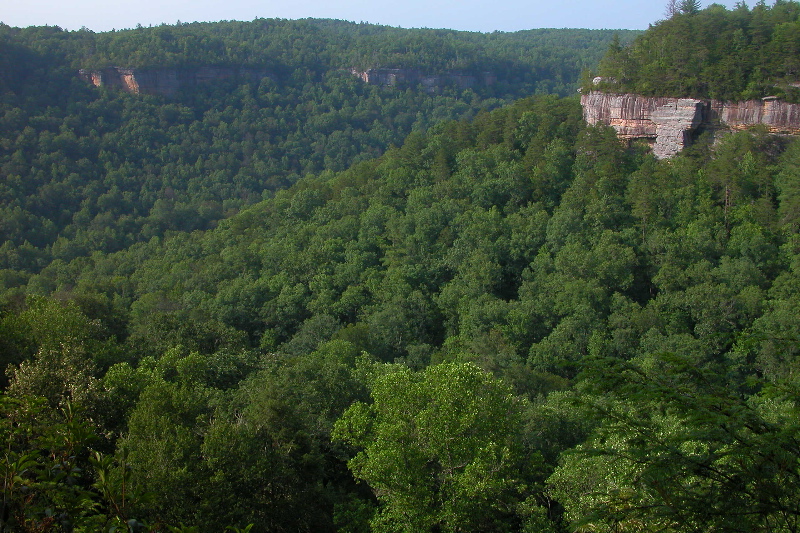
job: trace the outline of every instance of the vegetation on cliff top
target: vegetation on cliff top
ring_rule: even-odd
[[[646,95],[744,100],[774,95],[797,103],[800,99],[800,4],[792,0],[777,0],[771,7],[760,1],[751,10],[741,1],[732,11],[715,3],[702,10],[687,8],[675,11],[670,18],[656,23],[629,46],[613,42],[596,73],[606,79],[596,88],[618,92],[628,92]],[[583,90],[592,90],[592,73],[587,73],[583,83]]]

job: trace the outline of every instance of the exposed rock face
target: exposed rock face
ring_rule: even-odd
[[[259,80],[270,75],[265,70],[225,67],[201,67],[193,69],[157,69],[145,70],[117,67],[109,67],[101,70],[80,69],[79,73],[80,77],[96,86],[104,86],[117,87],[127,92],[135,94],[158,94],[168,96],[174,95],[181,87],[188,86],[235,77],[249,78],[255,80]]]
[[[631,94],[620,94],[592,92],[581,96],[584,118],[590,124],[602,123],[614,127],[619,137],[627,139],[646,139],[652,141],[654,154],[660,158],[667,158],[676,154],[690,142],[692,134],[700,127],[715,130],[738,130],[757,125],[765,125],[770,132],[784,134],[800,134],[800,105],[783,102],[774,98],[737,102],[656,97],[647,97]]]
[[[773,97],[768,97],[761,100],[736,102],[724,102],[713,100],[709,102],[710,112],[710,121],[718,120],[733,130],[740,130],[756,124],[763,124],[770,132],[780,134],[800,134],[800,105],[787,103]]]
[[[172,96],[182,87],[234,77],[247,78],[258,80],[272,75],[265,70],[227,67],[202,67],[191,69],[137,69],[121,67],[108,67],[100,70],[81,69],[78,76],[95,86],[116,87],[133,94],[156,94]],[[487,72],[476,74],[457,72],[450,72],[439,75],[428,75],[416,69],[370,69],[366,71],[351,69],[351,73],[369,84],[382,86],[411,85],[422,85],[426,92],[433,94],[439,92],[446,86],[456,86],[463,89],[491,85],[497,82],[497,78],[493,73]]]
[[[369,69],[363,72],[353,68],[350,73],[360,78],[367,84],[384,86],[394,86],[399,84],[422,85],[428,93],[436,93],[446,86],[453,85],[463,89],[476,87],[493,85],[497,80],[496,76],[489,72],[484,72],[477,75],[458,72],[450,72],[439,75],[427,75],[416,69]]]
[[[97,70],[83,69],[79,70],[79,77],[97,87],[102,86],[116,87],[133,94],[156,94],[172,96],[182,87],[234,77],[257,80],[273,76],[265,70],[227,67],[212,67],[171,69],[139,69],[120,67],[109,67]],[[456,86],[463,89],[491,85],[497,82],[497,78],[493,73],[487,72],[476,74],[457,72],[450,72],[439,75],[427,75],[416,69],[370,69],[366,71],[351,69],[351,73],[369,84],[382,86],[411,85],[422,85],[426,92],[433,94],[439,92],[446,86]]]
[[[619,137],[627,139],[642,138],[656,138],[656,125],[651,118],[655,109],[664,105],[677,104],[677,99],[669,98],[647,98],[632,94],[615,94],[595,92],[581,96],[581,102],[583,109],[584,119],[590,124],[596,124],[600,123],[614,127]]]
[[[667,158],[676,154],[691,142],[691,133],[699,127],[703,118],[704,105],[702,101],[691,99],[677,99],[677,102],[670,102],[655,108],[651,115],[651,120],[656,124],[656,134],[653,152],[658,158]]]

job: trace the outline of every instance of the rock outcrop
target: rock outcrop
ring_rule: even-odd
[[[462,89],[484,86],[490,86],[497,82],[497,78],[492,72],[485,72],[478,74],[473,74],[453,71],[438,75],[429,75],[415,69],[385,69],[381,68],[362,71],[353,68],[350,73],[358,77],[368,84],[384,86],[409,85],[422,85],[427,93],[435,93],[447,86],[456,86]]]
[[[676,154],[691,142],[692,136],[701,128],[713,131],[739,130],[761,124],[774,134],[800,134],[800,105],[787,103],[772,97],[756,100],[736,102],[658,97],[647,97],[631,94],[604,93],[595,91],[581,96],[584,118],[590,124],[604,124],[614,127],[619,137],[626,139],[644,139],[653,143],[653,153],[660,158],[667,158]]]
[[[155,69],[138,69],[122,67],[109,67],[101,69],[81,69],[78,76],[95,86],[115,87],[133,94],[156,94],[172,96],[182,87],[234,77],[259,80],[265,77],[273,77],[268,71],[256,69],[206,66],[197,68]],[[381,86],[422,85],[425,91],[432,94],[439,93],[445,86],[455,86],[462,89],[490,86],[497,82],[497,78],[493,73],[485,72],[476,74],[454,71],[436,75],[430,75],[415,69],[369,69],[363,72],[354,68],[349,71],[368,84]]]
[[[166,96],[173,96],[180,88],[235,77],[257,80],[270,76],[268,72],[263,70],[227,67],[207,67],[172,69],[138,69],[118,67],[110,67],[98,70],[82,69],[78,72],[80,77],[95,86],[103,86],[116,87],[133,94],[158,94]]]
[[[677,101],[664,104],[655,108],[651,115],[651,120],[656,124],[656,134],[653,152],[658,158],[667,158],[676,154],[691,142],[691,135],[699,127],[703,120],[704,103],[693,99],[677,99]]]
[[[767,97],[760,100],[755,100],[736,102],[724,102],[713,100],[708,103],[710,110],[710,119],[719,121],[732,130],[740,130],[758,124],[764,125],[769,132],[777,134],[790,134],[795,135],[800,134],[800,105],[787,103],[774,97]]]

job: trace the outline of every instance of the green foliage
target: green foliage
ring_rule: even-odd
[[[17,531],[60,530],[84,527],[94,514],[97,503],[87,481],[85,447],[94,437],[91,428],[80,419],[70,404],[59,410],[52,409],[41,399],[30,397],[14,400],[3,394],[0,398],[3,456],[0,466],[3,478],[3,508],[2,529]]]
[[[31,76],[0,81],[0,232],[0,279],[4,285],[0,319],[0,359],[9,376],[4,398],[7,472],[33,464],[20,478],[36,491],[13,491],[15,517],[40,530],[54,508],[77,531],[390,531],[723,530],[791,530],[794,517],[798,318],[797,143],[758,132],[742,132],[666,162],[619,142],[611,128],[585,127],[577,99],[539,96],[501,105],[516,95],[568,86],[568,79],[544,78],[561,55],[525,53],[526,41],[593,38],[595,34],[547,32],[487,35],[398,30],[335,21],[262,21],[168,26],[102,34],[0,27],[0,68],[31,64]],[[709,8],[661,22],[630,50],[618,39],[604,65],[623,83],[643,73],[632,54],[658,35],[680,32],[686,69],[697,69],[694,46],[739,46],[744,60],[776,39],[792,50],[795,5],[781,1],[771,8]],[[232,79],[179,92],[172,100],[69,85],[78,57],[101,62],[134,57],[137,66],[245,65],[275,74],[262,80]],[[366,49],[386,65],[441,72],[453,68],[497,69],[498,83],[490,87],[429,93],[407,86],[377,87],[330,67],[377,66]],[[719,44],[696,32],[735,17],[743,21]],[[740,84],[749,63],[736,60],[717,74]],[[681,71],[666,86],[701,87],[699,74]],[[55,481],[49,478],[55,459],[81,469]],[[773,55],[788,73],[793,63],[778,51]],[[546,70],[529,69],[535,55]]]
[[[250,523],[254,531],[332,531],[333,507],[345,498],[337,491],[352,484],[343,461],[329,440],[333,423],[350,403],[365,396],[364,387],[355,376],[354,367],[358,352],[349,342],[338,340],[325,343],[317,351],[284,359],[266,359],[257,365],[262,369],[229,381],[220,374],[229,369],[219,355],[205,356],[175,348],[157,359],[143,359],[135,370],[125,363],[113,367],[105,377],[105,385],[122,398],[120,410],[129,412],[126,436],[117,445],[120,455],[111,493],[121,495],[125,486],[132,495],[118,516],[133,513],[153,524],[183,524],[198,531],[220,531],[228,526],[246,529]]]
[[[45,266],[87,257],[97,251],[112,252],[176,231],[204,230],[309,174],[343,171],[354,163],[376,157],[414,131],[422,131],[445,120],[462,119],[536,92],[572,93],[579,69],[597,62],[610,31],[542,30],[493,35],[439,30],[413,30],[322,20],[295,21],[258,19],[251,22],[194,23],[100,33],[0,26],[4,80],[0,90],[0,170],[4,178],[0,191],[0,292],[22,286]],[[140,68],[140,76],[160,78],[159,69],[172,69],[177,77],[206,66],[242,72],[210,83],[189,84],[171,98],[127,94],[112,88],[93,88],[76,77],[79,68],[105,68],[111,65]],[[482,78],[488,70],[497,83],[450,84],[432,92],[408,84],[392,87],[366,84],[348,71],[373,67],[413,69],[425,75],[457,71],[459,75]],[[301,219],[323,200],[314,189],[296,193],[290,212]],[[57,289],[41,279],[44,294]]]
[[[90,455],[89,460],[95,472],[96,480],[93,486],[102,495],[108,516],[106,527],[109,533],[124,530],[135,532],[144,530],[147,526],[131,516],[135,509],[144,507],[151,495],[136,493],[132,488],[132,471],[128,462],[128,451],[123,446],[114,457],[114,455],[106,455],[95,451]]]
[[[0,433],[4,452],[0,466],[3,479],[3,515],[0,521],[1,530],[14,532],[63,531],[87,532],[145,531],[147,527],[131,515],[132,507],[144,501],[145,497],[129,489],[130,471],[127,467],[125,450],[117,458],[92,450],[101,440],[82,412],[69,403],[58,409],[50,407],[44,399],[30,396],[15,399],[3,393],[0,397]]]
[[[200,455],[200,446],[211,408],[209,404],[211,392],[203,387],[165,382],[154,382],[143,391],[136,408],[131,412],[128,424],[128,433],[119,445],[129,451],[128,461],[133,472],[135,482],[132,488],[137,492],[153,494],[153,506],[138,511],[151,510],[146,518],[174,524],[189,520],[196,521],[201,495],[195,488],[203,478],[203,465]]]
[[[717,372],[698,370],[691,360],[676,356],[658,355],[629,364],[607,359],[592,362],[586,377],[587,389],[580,401],[604,422],[586,442],[567,455],[549,482],[555,497],[564,504],[575,527],[599,531],[668,531],[703,530],[751,531],[794,531],[798,514],[797,495],[797,391],[794,384],[765,388],[761,393],[745,399],[731,390]]]
[[[683,14],[690,15],[697,14],[700,10],[700,4],[699,0],[682,0],[678,4],[678,10]]]
[[[760,1],[750,10],[742,1],[729,11],[723,5],[713,4],[702,10],[697,0],[684,0],[678,3],[670,17],[651,26],[648,31],[637,37],[629,48],[612,43],[597,72],[606,79],[598,89],[661,96],[712,98],[727,100],[753,99],[772,95],[796,102],[800,96],[795,85],[798,80],[797,53],[798,21],[800,6],[796,1],[780,1],[771,7]],[[591,90],[593,86],[589,75],[582,90]]]
[[[367,482],[380,502],[380,507],[371,522],[373,531],[483,531],[494,530],[513,518],[514,508],[524,488],[518,472],[522,455],[518,432],[521,414],[508,388],[474,365],[442,363],[415,375],[406,367],[398,367],[380,375],[370,384],[371,404],[355,403],[336,424],[334,436],[347,442],[360,450],[348,464],[355,476]]]

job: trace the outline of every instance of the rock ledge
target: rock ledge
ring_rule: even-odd
[[[581,96],[584,118],[590,124],[604,124],[614,127],[619,137],[625,139],[644,139],[653,143],[653,152],[659,158],[668,158],[674,156],[690,143],[693,135],[702,128],[714,131],[735,131],[762,124],[770,133],[800,135],[800,104],[790,104],[773,97],[737,102],[659,97],[648,97],[632,94],[606,93],[595,91]]]

